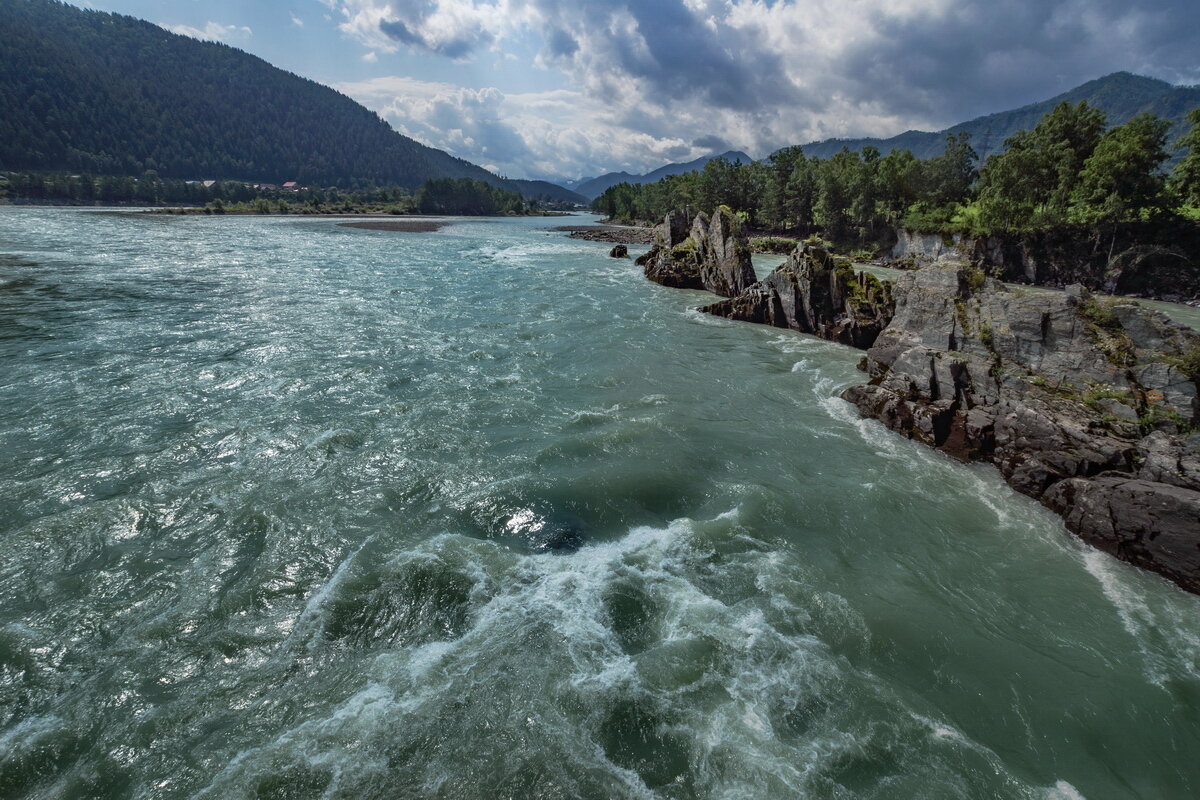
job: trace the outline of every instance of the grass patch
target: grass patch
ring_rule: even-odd
[[[749,240],[750,247],[753,252],[762,253],[769,253],[785,255],[790,254],[801,243],[797,240],[780,237],[756,237]]]
[[[1194,382],[1200,383],[1200,339],[1193,339],[1188,347],[1178,359],[1177,368],[1187,376]]]
[[[981,323],[979,337],[982,344],[994,355],[998,355],[995,348],[995,335],[993,329],[985,323]]]
[[[694,240],[690,236],[678,244],[673,247],[670,252],[672,257],[683,259],[692,255],[697,251],[697,246]]]
[[[972,293],[976,293],[983,289],[986,282],[987,275],[981,267],[972,265],[963,270],[966,286]]]
[[[956,317],[962,332],[965,336],[970,336],[972,332],[972,328],[969,317],[966,300],[958,298],[955,301]]]
[[[1078,314],[1087,323],[1086,330],[1097,346],[1115,366],[1128,367],[1137,362],[1133,341],[1125,332],[1114,308],[1119,301],[1113,299],[1088,296],[1077,307]]]
[[[1175,409],[1157,405],[1150,405],[1145,413],[1139,417],[1139,423],[1144,433],[1149,433],[1166,423],[1172,425],[1180,434],[1186,434],[1194,430],[1191,422],[1183,418]]]
[[[1078,305],[1078,314],[1086,320],[1103,329],[1114,332],[1122,330],[1121,323],[1114,310],[1116,301],[1109,299],[1103,299],[1093,296],[1089,296]]]

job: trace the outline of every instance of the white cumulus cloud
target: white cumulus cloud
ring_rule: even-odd
[[[161,27],[178,34],[204,40],[223,42],[229,44],[244,41],[252,36],[252,29],[246,26],[226,25],[212,21],[208,21],[203,29],[181,24],[175,25],[161,23]]]
[[[665,152],[684,158],[703,154],[696,142],[725,142],[758,157],[784,145],[840,136],[891,135],[910,128],[935,129],[981,114],[1045,98],[1090,79],[1122,69],[1182,82],[1200,80],[1200,6],[1193,0],[651,0],[324,0],[340,17],[341,30],[373,50],[390,52],[403,48],[464,62],[482,51],[500,53],[517,43],[537,49],[537,66],[562,73],[572,86],[563,108],[544,118],[529,111],[533,96],[511,95],[478,103],[470,93],[491,90],[438,90],[438,100],[412,104],[401,93],[388,100],[365,88],[355,97],[370,101],[401,129],[464,157],[476,159],[484,146],[512,157],[495,161],[512,173],[558,162],[560,175],[656,167]],[[455,125],[439,131],[440,121]]]

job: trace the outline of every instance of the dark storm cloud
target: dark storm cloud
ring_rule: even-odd
[[[889,36],[846,52],[841,62],[843,86],[855,95],[898,112],[913,112],[932,120],[953,121],[1042,99],[1091,79],[1122,70],[1151,75],[1177,82],[1200,81],[1200,3],[1193,0],[1160,0],[1156,2],[1115,2],[1111,0],[1060,0],[1033,3],[1025,0],[962,0],[951,14],[926,14],[888,21]]]
[[[462,26],[448,32],[439,30],[438,35],[431,35],[424,30],[424,24],[430,15],[436,12],[439,6],[438,0],[398,0],[388,5],[390,17],[379,22],[379,30],[386,36],[400,43],[438,55],[457,60],[466,58],[479,48],[491,44],[494,40],[494,35],[477,23]]]
[[[579,43],[572,35],[561,29],[555,28],[550,31],[546,38],[546,44],[547,48],[552,55],[558,57],[568,57],[572,56],[579,51]]]
[[[728,141],[716,135],[708,135],[697,138],[691,142],[693,147],[713,152],[726,152],[732,149]]]
[[[424,47],[425,45],[423,38],[413,32],[402,22],[398,20],[391,21],[385,20],[380,23],[381,31],[388,36],[404,44],[420,46]]]
[[[554,34],[547,38],[546,54],[552,62],[578,61],[577,66],[590,71],[609,70],[637,80],[652,93],[647,98],[662,105],[672,101],[694,98],[724,109],[747,111],[769,104],[796,100],[794,86],[769,79],[781,72],[781,54],[760,48],[747,48],[739,35],[733,35],[680,0],[597,0],[584,4],[568,4],[542,0],[533,1],[542,18],[551,23]],[[554,41],[566,31],[578,47],[570,52],[563,52]],[[599,80],[595,82],[612,92],[622,91],[625,87]]]

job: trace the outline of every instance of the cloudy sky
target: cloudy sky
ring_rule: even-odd
[[[564,179],[618,170],[640,172],[725,149],[741,149],[758,158],[782,146],[837,136],[890,135],[912,128],[935,130],[978,115],[1047,98],[1093,78],[1122,69],[1186,84],[1200,83],[1200,0],[249,0],[75,0],[81,5],[140,16],[183,34],[224,41],[304,76],[329,84],[378,111],[400,132],[512,177]]]

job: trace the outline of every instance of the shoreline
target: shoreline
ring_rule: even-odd
[[[666,287],[709,290],[725,298],[697,310],[725,319],[788,329],[854,348],[864,354],[859,366],[867,379],[839,393],[865,418],[877,420],[894,432],[963,462],[991,463],[1013,490],[1041,502],[1080,540],[1123,561],[1158,574],[1187,591],[1200,593],[1200,333],[1132,300],[1097,297],[1078,284],[1060,292],[1017,292],[966,261],[937,262],[883,282],[815,241],[803,243],[772,273],[747,285],[743,270],[749,257],[745,236],[720,208],[710,226],[705,215],[698,216],[689,233],[682,214],[671,212],[659,229],[656,246],[637,261],[647,278]]]

